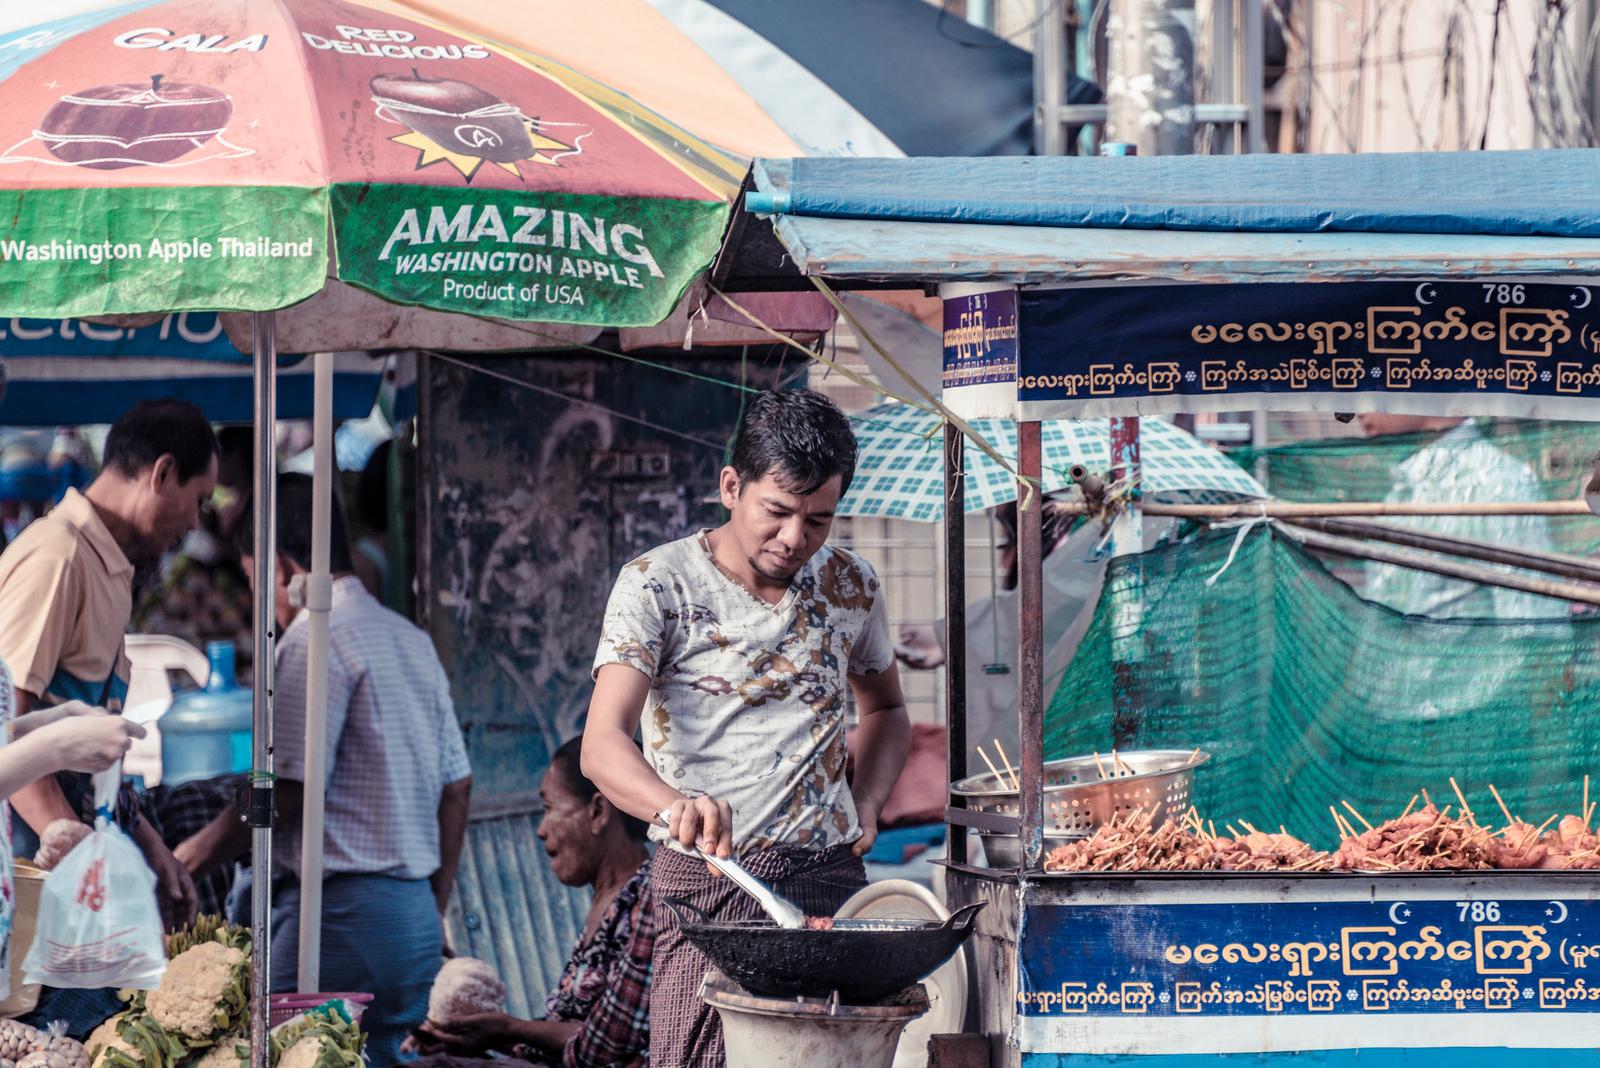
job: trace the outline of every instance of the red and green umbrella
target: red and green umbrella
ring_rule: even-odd
[[[619,326],[651,324],[664,318],[715,251],[741,165],[577,70],[441,24],[399,0],[156,0],[70,17],[0,39],[0,314],[59,318],[184,310],[263,311],[284,308],[342,284],[396,303],[502,319]]]
[[[425,15],[426,0],[137,0],[0,35],[0,316],[52,318],[130,316],[193,310],[254,313],[257,518],[273,516],[273,336],[279,327],[301,340],[289,348],[538,347],[602,326],[645,326],[664,320],[712,257],[744,166],[572,66],[539,56],[536,41],[491,41]],[[266,1067],[269,827],[256,825],[252,1065]],[[256,770],[270,782],[271,597],[257,595]],[[325,503],[331,478],[331,360],[318,356],[318,484]],[[301,970],[315,984],[318,853],[308,849]],[[273,588],[270,523],[258,525],[255,545],[263,590]],[[313,578],[326,588],[326,516],[314,521]],[[313,666],[308,684],[308,737],[313,737],[326,672]],[[326,604],[312,607],[313,649],[326,645]],[[312,840],[320,837],[318,791],[310,790],[305,807]],[[528,334],[484,319],[543,321]]]

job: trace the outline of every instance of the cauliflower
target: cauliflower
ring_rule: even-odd
[[[302,1037],[284,1051],[276,1064],[276,1068],[355,1068],[363,1063],[358,1054],[353,1054],[331,1038],[319,1033],[311,1033]]]
[[[272,1061],[274,1068],[361,1068],[364,1062],[362,1056],[363,1036],[354,1022],[340,1015],[322,1015],[318,1010],[274,1029],[272,1036]]]
[[[241,1068],[248,1059],[247,1037],[241,1032],[235,1032],[217,1040],[216,1044],[188,1066],[188,1068]]]
[[[199,943],[171,960],[158,988],[147,996],[147,1010],[161,1028],[171,1034],[195,1040],[206,1040],[219,1031],[230,1030],[246,1007],[245,987],[248,980],[248,958],[240,949],[213,941]]]
[[[278,1068],[317,1068],[323,1045],[322,1040],[314,1035],[308,1035],[298,1041],[283,1054],[278,1063]]]
[[[137,1013],[130,1009],[107,1020],[99,1026],[84,1045],[94,1068],[159,1068],[178,1063],[187,1051],[174,1036],[167,1034],[151,1016]]]
[[[475,958],[454,958],[445,962],[434,982],[429,998],[428,1019],[438,1024],[449,1025],[467,1015],[489,1012],[504,1012],[506,1004],[507,990],[491,965]]]
[[[109,1068],[114,1065],[131,1063],[135,1065],[142,1064],[142,1054],[137,1048],[121,1036],[118,1026],[125,1017],[120,1014],[104,1021],[90,1036],[85,1045],[92,1059],[93,1068]]]

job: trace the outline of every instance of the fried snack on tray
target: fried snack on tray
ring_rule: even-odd
[[[1539,841],[1545,852],[1538,865],[1529,865],[1545,869],[1576,869],[1585,870],[1600,869],[1600,835],[1596,835],[1581,816],[1567,815]]]
[[[1497,844],[1492,834],[1477,823],[1470,810],[1463,816],[1451,817],[1448,804],[1442,811],[1430,802],[1421,808],[1344,839],[1333,858],[1335,868],[1354,871],[1484,870],[1492,868]]]
[[[1215,839],[1216,866],[1222,871],[1273,872],[1320,872],[1333,868],[1333,857],[1286,833],[1266,833],[1250,828],[1247,833],[1230,838],[1222,837]]]
[[[1514,820],[1502,829],[1494,843],[1492,859],[1493,866],[1498,869],[1530,869],[1556,867],[1566,867],[1565,863],[1546,863],[1551,857],[1550,843],[1541,833],[1540,829],[1520,820]]]
[[[1201,871],[1215,869],[1215,847],[1211,841],[1188,831],[1175,820],[1154,828],[1152,812],[1138,811],[1113,817],[1091,836],[1056,847],[1045,859],[1044,870],[1054,872],[1077,871],[1131,872],[1136,871]]]

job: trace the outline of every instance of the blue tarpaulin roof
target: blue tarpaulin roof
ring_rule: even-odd
[[[1325,156],[1206,156],[1134,158],[866,159],[818,158],[756,161],[745,211],[770,216],[793,270],[850,284],[890,285],[961,281],[1053,285],[1087,282],[1215,282],[1363,280],[1416,277],[1593,277],[1600,273],[1600,212],[1595,205],[1600,150]]]
[[[1600,149],[1534,151],[1328,155],[1189,156],[1134,158],[1050,157],[876,159],[814,158],[757,161],[756,189],[773,197],[768,210],[796,216],[908,221],[1092,228],[1270,232],[1343,232],[1600,237],[1595,191],[1600,181]]]

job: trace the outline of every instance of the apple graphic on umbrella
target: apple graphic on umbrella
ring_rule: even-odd
[[[410,76],[386,74],[373,77],[369,84],[381,112],[449,151],[499,164],[508,164],[534,156],[536,149],[528,134],[527,121],[517,107],[476,86],[459,80],[426,78],[414,68]]]
[[[102,85],[64,95],[46,114],[35,135],[54,155],[66,162],[96,169],[111,169],[171,162],[221,134],[232,115],[232,101],[225,93],[206,85],[163,81],[163,75],[155,74],[147,83],[118,83]]]

